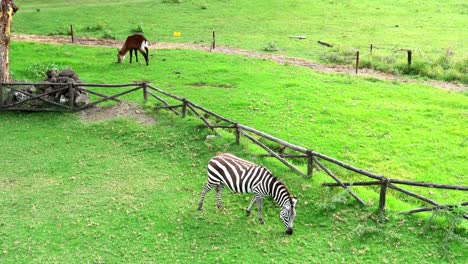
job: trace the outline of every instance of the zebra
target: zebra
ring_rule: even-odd
[[[206,195],[212,188],[216,187],[216,199],[218,210],[223,208],[221,199],[222,191],[225,185],[230,188],[233,192],[240,193],[253,193],[254,195],[249,205],[246,209],[247,216],[250,216],[252,207],[255,201],[257,203],[258,213],[258,219],[262,225],[265,223],[262,215],[262,203],[265,196],[271,196],[281,208],[280,217],[286,228],[286,234],[291,235],[293,232],[293,223],[296,216],[295,208],[297,201],[297,197],[291,196],[286,186],[272,174],[269,170],[264,167],[242,159],[228,153],[219,153],[208,162],[208,182],[204,187],[201,194],[198,210],[202,210],[204,201]]]

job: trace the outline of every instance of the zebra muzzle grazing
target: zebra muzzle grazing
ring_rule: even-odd
[[[208,182],[204,187],[202,191],[198,209],[202,210],[205,197],[207,192],[214,188],[216,189],[216,204],[219,209],[223,208],[221,196],[224,185],[234,192],[239,193],[253,193],[254,195],[249,206],[245,209],[248,217],[255,202],[257,204],[258,214],[258,218],[261,224],[265,224],[262,214],[263,198],[266,196],[271,196],[281,208],[280,217],[286,228],[286,234],[291,235],[293,232],[293,224],[296,214],[295,208],[297,201],[296,197],[291,196],[287,188],[282,182],[272,175],[270,171],[264,167],[239,158],[231,154],[225,153],[219,153],[208,162]]]

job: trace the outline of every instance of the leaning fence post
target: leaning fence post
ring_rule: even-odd
[[[183,118],[186,117],[187,107],[187,101],[185,98],[181,101],[183,102],[182,109],[182,116]]]
[[[70,31],[71,39],[72,43],[74,43],[74,33],[73,26],[71,23],[70,27]]]
[[[380,198],[379,205],[379,209],[381,213],[383,213],[385,212],[386,196],[387,187],[389,182],[387,178],[383,178],[381,181]]]
[[[147,84],[148,83],[144,82],[140,85],[142,85],[143,93],[143,95],[145,103],[146,103],[148,99]]]
[[[312,177],[313,175],[313,155],[311,151],[309,151],[311,150],[307,151],[308,161],[307,172],[307,176]]]
[[[355,73],[358,74],[359,62],[359,51],[356,51],[356,66]]]
[[[69,91],[69,105],[70,111],[74,111],[74,85],[73,83],[69,83],[68,85]]]

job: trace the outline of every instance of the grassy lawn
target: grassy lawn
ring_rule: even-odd
[[[281,65],[268,61],[247,59],[242,57],[181,50],[164,50],[153,53],[148,67],[142,65],[125,63],[115,64],[114,48],[91,48],[14,43],[12,47],[12,71],[16,79],[34,79],[40,70],[54,64],[60,67],[73,67],[85,82],[118,83],[146,80],[157,86],[192,100],[225,116],[289,141],[384,175],[393,178],[466,185],[467,165],[465,161],[467,155],[466,140],[468,136],[466,124],[467,96],[463,93],[454,93],[423,85],[386,82],[353,76],[320,74],[301,67]],[[135,94],[127,99],[141,102],[141,94]],[[435,192],[433,198],[441,196],[452,200],[451,196]]]
[[[466,224],[451,214],[400,216],[393,212],[419,206],[411,199],[403,200],[390,193],[388,222],[381,225],[375,212],[377,194],[371,189],[355,189],[371,206],[363,209],[340,190],[321,188],[320,183],[330,181],[322,171],[309,180],[298,176],[276,162],[257,158],[251,154],[251,145],[236,146],[230,134],[210,142],[204,141],[210,131],[200,128],[200,122],[190,117],[185,120],[160,110],[156,115],[157,125],[143,127],[130,120],[121,119],[87,124],[74,114],[31,114],[1,113],[0,118],[0,142],[2,149],[0,180],[0,263],[89,262],[194,263],[270,262],[317,263],[355,262],[426,263],[443,262],[464,263],[468,257]],[[73,68],[85,82],[123,83],[146,80],[161,88],[190,99],[225,116],[297,144],[305,146],[389,177],[467,185],[466,144],[466,94],[450,92],[418,84],[391,83],[358,77],[318,74],[304,68],[233,56],[181,50],[162,50],[153,53],[148,67],[138,64],[115,64],[115,49],[12,43],[10,60],[14,79],[40,80],[39,73],[51,65]],[[265,165],[281,178],[299,199],[295,235],[286,237],[278,215],[279,211],[270,199],[265,202],[265,225],[259,225],[254,217],[248,218],[243,214],[251,195],[224,195],[226,209],[220,212],[215,207],[214,192],[208,195],[204,212],[196,211],[200,191],[206,180],[206,163],[215,152],[227,151]],[[448,202],[465,201],[463,193],[432,191],[428,196]],[[142,103],[141,94],[132,94],[125,99]],[[340,177],[352,177],[339,170]]]
[[[0,178],[0,263],[117,263],[185,263],[191,261],[197,263],[270,262],[315,263],[358,262],[423,263],[446,262],[460,263],[467,259],[466,231],[455,227],[457,220],[452,218],[448,222],[438,215],[425,222],[421,218],[390,215],[391,220],[385,224],[379,224],[374,213],[358,206],[341,192],[320,188],[317,184],[325,178],[319,173],[315,181],[305,179],[275,164],[259,160],[279,175],[299,198],[298,214],[294,236],[287,237],[278,216],[279,210],[270,199],[265,202],[264,215],[267,224],[259,225],[255,217],[246,218],[244,211],[251,196],[224,194],[225,210],[217,211],[213,192],[208,195],[204,212],[196,211],[200,191],[206,180],[205,163],[216,151],[227,151],[252,159],[241,147],[232,144],[233,140],[219,139],[207,144],[204,140],[208,130],[199,130],[198,123],[189,118],[185,120],[164,112],[156,116],[157,124],[152,126],[139,125],[130,120],[120,119],[87,124],[72,114],[26,114],[6,113],[0,114],[0,134],[2,149],[2,168]]]
[[[153,42],[177,42],[210,44],[211,38],[211,31],[216,29],[218,45],[225,45],[258,51],[270,51],[330,63],[351,63],[356,49],[361,51],[362,66],[391,72],[415,74],[446,80],[457,80],[467,83],[467,51],[468,32],[466,28],[467,4],[462,1],[445,1],[443,6],[436,0],[420,2],[396,1],[317,1],[313,2],[301,0],[288,1],[270,0],[251,1],[247,0],[235,1],[188,1],[182,0],[150,1],[146,0],[128,1],[105,1],[86,0],[80,1],[80,5],[73,5],[68,1],[29,1],[20,0],[15,1],[21,8],[14,18],[13,31],[21,33],[68,35],[70,23],[74,25],[76,35],[98,37],[123,39],[134,31],[142,32]],[[413,49],[414,62],[411,71],[406,68],[406,53],[399,49]],[[335,45],[332,49],[317,44],[318,39]],[[297,35],[306,35],[308,39],[300,40],[289,37]],[[371,42],[376,48],[371,56],[369,49]],[[175,31],[182,32],[181,38],[172,36]]]

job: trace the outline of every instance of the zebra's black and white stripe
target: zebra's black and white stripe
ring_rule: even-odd
[[[221,197],[223,186],[229,187],[233,192],[240,193],[252,193],[255,195],[246,210],[248,216],[250,214],[252,206],[256,201],[258,209],[258,219],[263,225],[264,221],[262,215],[262,204],[264,196],[271,196],[278,204],[281,208],[280,216],[287,229],[286,234],[292,234],[295,215],[296,217],[295,206],[298,198],[291,196],[286,186],[274,176],[269,170],[264,167],[239,158],[231,154],[225,153],[221,153],[212,158],[208,164],[208,182],[203,189],[201,195],[201,199],[199,203],[199,210],[203,209],[203,203],[207,192],[216,187],[216,196],[217,206],[220,210],[223,206],[222,205]]]

